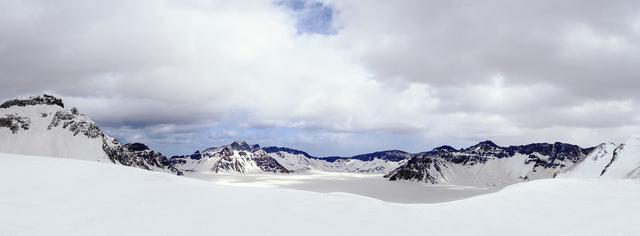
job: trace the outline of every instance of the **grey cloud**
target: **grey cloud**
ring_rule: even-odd
[[[501,74],[511,82],[528,85],[544,83],[559,86],[571,93],[586,97],[637,97],[636,89],[640,88],[639,74],[637,69],[640,65],[640,33],[637,26],[640,21],[640,4],[635,1],[391,1],[373,1],[365,4],[343,1],[333,1],[341,10],[337,20],[342,29],[338,37],[362,48],[362,58],[381,80],[399,78],[409,81],[433,84],[465,85],[471,83],[486,83],[493,75]]]

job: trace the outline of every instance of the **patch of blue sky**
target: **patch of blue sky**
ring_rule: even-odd
[[[333,25],[335,9],[331,6],[318,1],[310,0],[285,0],[283,1],[278,1],[277,4],[290,10],[296,16],[296,28],[298,34],[314,34],[333,35],[337,33]]]

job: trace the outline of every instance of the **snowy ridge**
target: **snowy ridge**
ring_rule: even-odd
[[[611,143],[604,143],[599,145],[587,156],[581,161],[577,163],[573,166],[569,168],[563,173],[561,175],[562,177],[585,178],[592,178],[599,177],[609,164],[610,163],[614,153],[618,147],[618,145]]]
[[[72,159],[77,159],[110,163],[131,166],[150,170],[171,172],[181,174],[177,169],[170,167],[167,159],[159,153],[148,150],[141,150],[133,151],[129,150],[127,145],[122,145],[116,140],[104,134],[94,122],[75,108],[65,109],[61,99],[48,95],[44,95],[25,99],[16,99],[5,102],[0,105],[0,152],[47,156]]]
[[[564,178],[594,178],[623,179],[640,179],[640,136],[636,135],[631,137],[622,144],[618,145],[611,143],[604,143],[600,145],[588,156],[571,168],[560,175]]]
[[[448,184],[474,186],[502,186],[535,179],[552,178],[575,163],[582,160],[593,148],[584,149],[574,145],[559,143],[550,144],[541,143],[518,146],[501,147],[488,140],[468,148],[458,150],[448,146],[440,147],[428,152],[416,154],[404,164],[384,176],[392,181],[399,180],[408,180],[419,181],[432,184]]]
[[[632,136],[623,144],[619,147],[612,159],[611,164],[604,170],[603,177],[610,178],[640,178],[640,136]]]

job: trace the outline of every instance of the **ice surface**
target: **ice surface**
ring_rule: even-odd
[[[225,185],[252,187],[274,187],[303,190],[324,193],[343,193],[356,194],[389,202],[406,203],[433,203],[457,200],[497,191],[502,188],[485,188],[469,186],[445,185],[434,185],[411,181],[390,181],[381,175],[350,173],[315,171],[309,171],[304,173],[286,174],[233,174],[219,175],[186,173],[186,176]]]

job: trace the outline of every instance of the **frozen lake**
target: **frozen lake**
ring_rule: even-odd
[[[380,175],[322,172],[308,172],[310,173],[292,174],[207,174],[185,173],[185,176],[214,182],[219,184],[237,186],[273,188],[284,188],[326,193],[341,193],[356,194],[389,202],[404,203],[432,203],[452,201],[498,191],[501,188],[487,188],[447,185],[434,185],[405,181],[389,181]]]

